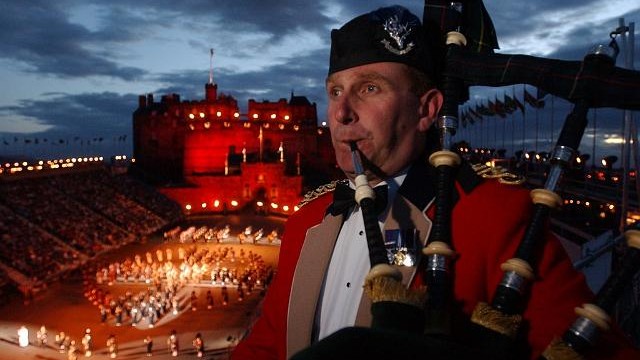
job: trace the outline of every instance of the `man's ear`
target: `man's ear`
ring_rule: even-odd
[[[425,131],[429,129],[435,121],[443,103],[443,95],[438,89],[432,88],[423,94],[420,98],[419,116],[418,131]]]

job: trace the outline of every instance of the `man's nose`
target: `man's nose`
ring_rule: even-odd
[[[348,96],[344,96],[346,97],[340,98],[335,104],[334,102],[335,108],[335,120],[340,123],[345,125],[357,121],[357,115],[354,109],[352,102]]]

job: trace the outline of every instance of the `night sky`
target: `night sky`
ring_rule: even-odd
[[[111,0],[2,0],[0,7],[0,157],[19,155],[32,157],[131,154],[131,116],[137,105],[138,95],[152,93],[158,98],[166,93],[179,93],[184,100],[198,100],[204,98],[204,85],[209,79],[210,49],[214,49],[213,72],[220,91],[236,97],[243,112],[249,99],[276,101],[294,94],[306,96],[318,105],[319,119],[326,117],[324,83],[328,64],[329,32],[355,16],[395,2],[381,1],[221,1],[199,0],[176,1],[158,0],[137,1]],[[485,4],[496,26],[501,53],[525,54],[568,60],[580,60],[593,45],[609,42],[609,33],[617,27],[620,17],[628,23],[640,20],[640,3],[628,0],[510,1],[486,0]],[[521,115],[514,115],[506,120],[519,123],[515,129],[495,124],[484,138],[508,150],[522,148],[543,150],[553,143],[550,123],[552,103],[549,96],[543,109],[538,110],[538,131],[535,130],[535,110],[528,106],[523,131]],[[594,132],[600,153],[614,153],[620,149],[622,111],[598,110],[596,128],[587,129],[583,143],[586,152],[591,152]],[[473,88],[470,105],[512,93],[522,101],[522,86],[497,89]],[[555,137],[569,107],[568,103],[556,99],[553,113]],[[395,1],[421,17],[423,1]],[[460,132],[471,137],[472,144],[481,145],[480,131],[467,128]],[[640,51],[636,45],[635,68],[640,70]],[[617,66],[626,66],[619,55]],[[502,130],[509,136],[503,140]]]

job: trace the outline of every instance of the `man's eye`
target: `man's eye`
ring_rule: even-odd
[[[341,95],[342,91],[339,89],[332,89],[329,91],[329,95],[332,97],[336,97]]]
[[[378,90],[378,88],[377,86],[372,84],[367,84],[365,88],[365,92],[374,92]]]

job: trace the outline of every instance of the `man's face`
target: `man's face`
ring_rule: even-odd
[[[432,124],[442,102],[442,97],[438,90],[433,89],[420,96],[411,91],[411,79],[406,65],[390,62],[358,66],[334,73],[329,76],[326,83],[328,98],[328,117],[333,146],[335,150],[337,163],[349,178],[355,177],[350,148],[350,143],[355,142],[364,159],[370,181],[377,182],[388,176],[392,176],[408,166],[424,149],[425,133]]]

